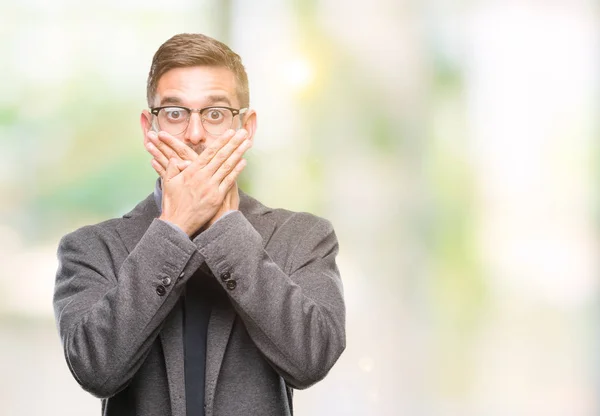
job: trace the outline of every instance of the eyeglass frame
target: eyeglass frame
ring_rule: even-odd
[[[186,126],[181,132],[176,134],[177,135],[185,133],[189,127],[191,117],[193,113],[198,113],[200,117],[201,124],[204,130],[209,134],[213,136],[217,136],[214,134],[209,132],[205,127],[203,122],[202,113],[203,112],[210,109],[225,109],[229,110],[232,114],[232,121],[231,125],[233,125],[235,117],[239,115],[241,116],[250,109],[246,107],[244,108],[236,109],[231,107],[223,106],[210,106],[198,109],[195,109],[179,105],[165,105],[167,106],[153,107],[150,108],[150,113],[157,118],[157,124],[158,122],[158,115],[161,110],[167,108],[177,108],[188,111],[189,114]],[[240,129],[241,127],[241,119],[240,117]],[[231,129],[231,126],[227,127]],[[225,133],[223,132],[221,135]]]

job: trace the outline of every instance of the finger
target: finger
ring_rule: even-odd
[[[235,168],[244,155],[246,151],[250,148],[252,144],[250,140],[246,139],[234,151],[221,165],[213,175],[212,178],[219,183]]]
[[[240,129],[215,155],[207,165],[204,169],[208,174],[212,176],[221,166],[245,140],[247,136],[247,131],[243,129]]]
[[[158,149],[153,143],[148,142],[147,144],[146,142],[146,149],[162,167],[165,170],[167,166],[169,161],[165,154]]]
[[[179,155],[170,147],[160,140],[157,133],[153,131],[147,132],[147,137],[150,143],[159,151],[166,157],[167,161],[174,157],[179,158]]]
[[[151,160],[151,165],[153,168],[161,178],[165,176],[166,171],[161,164],[160,164],[154,159]]]
[[[217,138],[211,145],[204,149],[196,160],[192,165],[194,169],[201,169],[205,167],[213,158],[221,148],[229,142],[234,137],[236,132],[230,128],[222,135]]]
[[[183,160],[187,160],[192,161],[196,159],[198,155],[195,151],[185,144],[168,133],[163,131],[158,133],[158,142],[157,147],[162,150],[163,147],[170,150],[175,154],[169,157],[176,156]]]
[[[173,178],[178,175],[181,171],[179,168],[179,165],[182,161],[178,159],[174,158],[173,158],[169,160],[164,179],[169,180]]]
[[[221,182],[219,186],[219,191],[223,194],[227,193],[232,187],[236,182],[238,176],[242,172],[246,165],[246,159],[241,159],[234,168]]]

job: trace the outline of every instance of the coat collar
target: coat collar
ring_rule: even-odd
[[[123,216],[124,221],[120,222],[117,230],[129,253],[133,250],[147,230],[153,220],[159,216],[159,211],[155,202],[153,194],[150,194],[131,211]]]
[[[173,416],[185,416],[186,409],[185,398],[182,310],[179,302],[166,320],[160,334],[167,373],[172,412]],[[227,344],[236,314],[233,307],[215,306],[211,313],[207,333],[207,353],[205,383],[205,397],[207,405],[206,414],[211,416],[218,376]],[[138,243],[154,219],[161,215],[158,204],[160,200],[156,198],[155,192],[143,200],[130,212],[124,215],[117,230],[128,251],[132,251]],[[262,237],[264,249],[275,228],[275,222],[269,218],[269,214],[272,210],[240,190],[240,202],[239,209],[246,218]]]

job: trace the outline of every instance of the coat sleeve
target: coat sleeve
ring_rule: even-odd
[[[56,277],[54,297],[54,312],[66,360],[73,375],[82,387],[96,396],[104,398],[112,396],[127,386],[147,355],[164,321],[177,302],[187,280],[203,261],[194,243],[166,223],[155,219],[134,249],[128,254],[121,241],[115,233],[99,226],[85,227],[63,237],[58,248],[59,265]]]
[[[269,244],[274,250],[281,249],[287,251],[285,264],[277,264],[264,249],[262,238],[241,213],[237,212],[227,216],[200,235],[195,240],[208,265],[228,294],[233,305],[246,327],[250,336],[257,347],[289,385],[297,389],[306,388],[325,377],[345,348],[345,309],[341,279],[335,260],[338,250],[338,242],[331,224],[326,220],[307,214],[295,214],[278,229]]]

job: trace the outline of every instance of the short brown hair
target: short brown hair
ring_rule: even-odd
[[[232,71],[236,79],[237,95],[242,107],[249,107],[249,96],[248,77],[239,55],[234,52],[225,44],[208,36],[201,34],[190,34],[186,33],[173,36],[159,47],[153,58],[147,81],[147,101],[151,108],[159,80],[167,71],[176,68],[206,65],[224,67]]]

